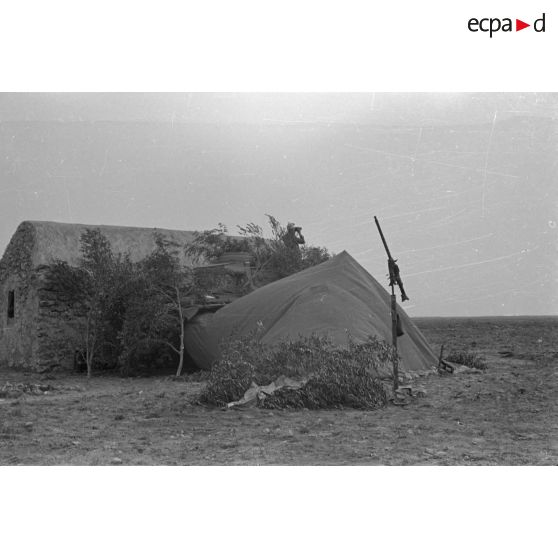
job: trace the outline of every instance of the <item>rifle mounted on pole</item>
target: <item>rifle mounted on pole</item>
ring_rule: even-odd
[[[393,381],[394,393],[399,388],[398,357],[397,347],[398,327],[399,317],[397,313],[397,307],[395,291],[395,285],[397,284],[401,292],[402,301],[409,300],[404,290],[403,284],[400,275],[399,268],[396,262],[391,255],[381,228],[376,216],[373,216],[378,229],[380,236],[388,257],[388,268],[390,281],[389,286],[391,287],[390,306],[392,329],[393,361]]]
[[[409,300],[409,299],[405,292],[402,280],[401,280],[399,267],[396,262],[398,261],[393,258],[390,252],[378,220],[376,216],[374,216],[374,219],[379,232],[380,236],[388,257],[388,268],[390,280],[389,285],[392,289],[393,294],[394,285],[397,284],[400,290],[401,294],[401,298],[402,302]]]

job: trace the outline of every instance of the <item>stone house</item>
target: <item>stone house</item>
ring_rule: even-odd
[[[114,253],[128,254],[132,261],[138,261],[151,253],[156,248],[156,236],[160,235],[178,247],[183,247],[194,239],[196,232],[145,228],[72,224],[52,222],[24,221],[18,227],[10,241],[0,262],[0,364],[43,371],[58,367],[69,370],[74,366],[75,336],[71,335],[75,318],[62,290],[48,283],[46,277],[49,266],[57,260],[65,261],[70,265],[77,265],[80,257],[80,236],[88,228],[98,229],[110,242]],[[182,249],[177,251],[183,265],[194,265]],[[222,272],[225,264],[215,267]]]

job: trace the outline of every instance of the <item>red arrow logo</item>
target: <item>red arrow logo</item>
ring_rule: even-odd
[[[519,31],[526,28],[530,26],[531,25],[522,21],[523,20],[516,19],[516,31]]]

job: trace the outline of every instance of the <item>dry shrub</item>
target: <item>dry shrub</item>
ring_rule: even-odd
[[[475,368],[481,370],[487,369],[487,364],[484,358],[480,354],[469,351],[462,350],[460,351],[453,351],[449,353],[444,359],[452,363],[459,364],[467,366],[471,368]]]
[[[303,387],[297,390],[284,388],[265,398],[259,405],[268,408],[372,408],[385,404],[387,399],[385,389],[376,376],[391,363],[392,348],[387,344],[374,338],[360,345],[349,339],[348,347],[336,347],[330,340],[316,335],[292,341],[285,341],[273,347],[265,345],[253,335],[229,342],[222,348],[222,358],[212,366],[207,384],[200,397],[200,402],[212,405],[223,405],[241,398],[253,382],[260,386],[267,385],[282,375],[295,379],[308,379]]]

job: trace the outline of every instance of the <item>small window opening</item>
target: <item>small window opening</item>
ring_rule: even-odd
[[[8,294],[8,305],[7,314],[8,318],[14,318],[15,314],[15,295],[14,291],[9,291]]]

